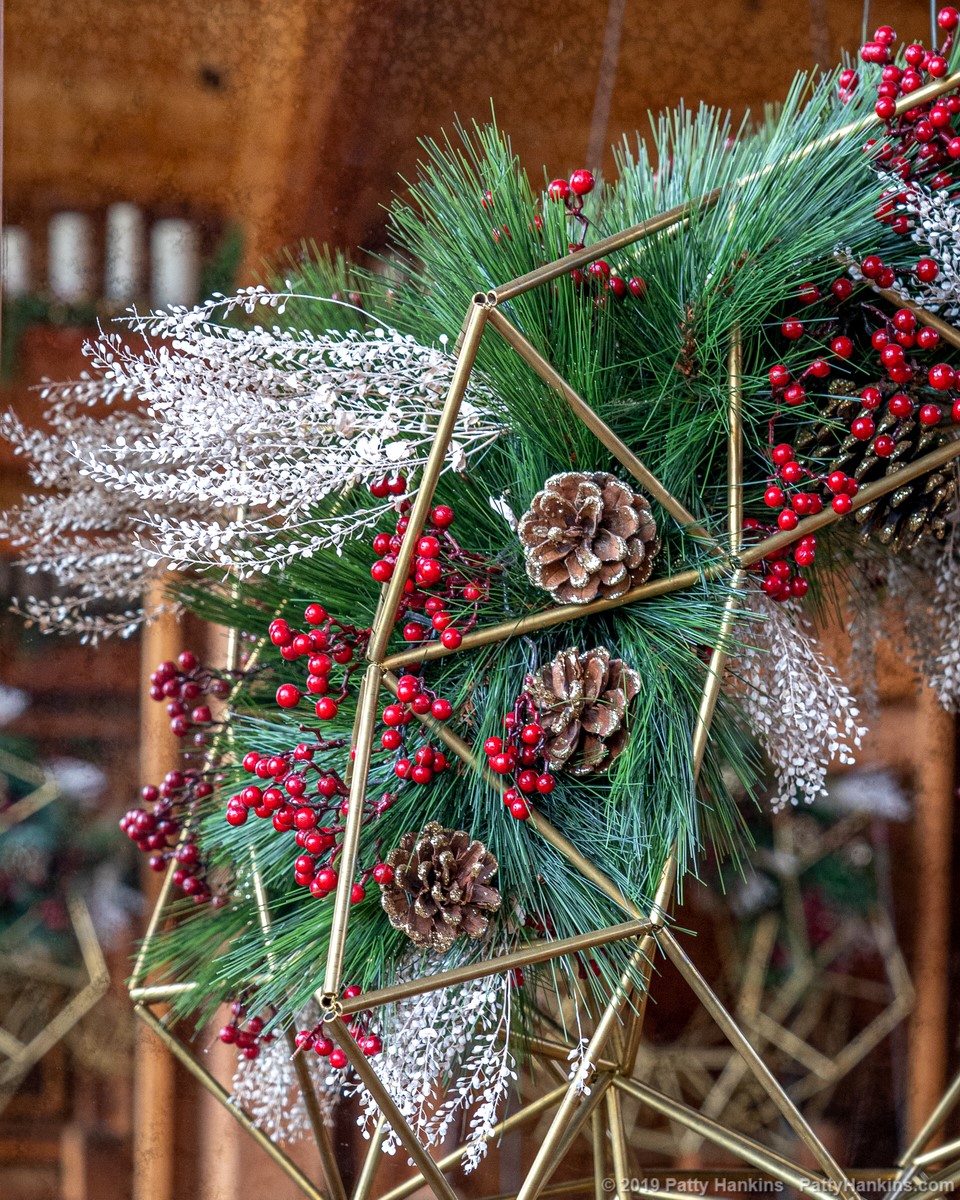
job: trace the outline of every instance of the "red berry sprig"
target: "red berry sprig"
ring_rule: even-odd
[[[608,294],[618,300],[623,300],[628,296],[643,301],[648,287],[641,277],[622,278],[605,259],[598,259],[588,265],[585,270],[575,269],[570,272],[574,285],[586,293],[592,293],[596,306],[603,307]],[[557,178],[548,185],[547,193],[550,200],[564,204],[568,216],[579,228],[579,239],[568,246],[569,252],[574,253],[584,249],[590,222],[584,213],[584,197],[592,192],[596,185],[595,177],[589,170],[581,168],[573,172],[568,180]]]
[[[303,1029],[296,1034],[295,1041],[298,1052],[312,1051],[320,1057],[328,1060],[331,1067],[335,1069],[343,1069],[347,1064],[348,1060],[343,1050],[335,1046],[334,1042],[323,1033],[323,1023],[320,1022],[311,1029]],[[371,1032],[369,1027],[370,1013],[355,1015],[348,1029],[365,1057],[372,1057],[382,1052],[382,1041],[378,1035]],[[354,984],[344,989],[344,998],[353,999],[361,994],[361,988]]]
[[[513,709],[503,717],[503,736],[491,736],[484,743],[484,752],[487,757],[487,765],[495,774],[511,778],[503,793],[503,800],[514,819],[525,820],[531,815],[525,797],[537,794],[548,795],[555,789],[556,781],[549,769],[549,763],[544,753],[545,737],[536,706],[528,693],[524,693],[515,700]]]
[[[234,1001],[231,1006],[231,1021],[221,1028],[218,1035],[220,1041],[227,1045],[235,1045],[245,1059],[253,1061],[258,1058],[261,1051],[261,1046],[273,1043],[275,1034],[263,1032],[266,1022],[263,1017],[255,1016],[246,1019],[246,1007],[239,1001]]]
[[[157,702],[165,702],[171,730],[180,739],[194,733],[194,744],[201,746],[206,743],[208,733],[219,725],[213,716],[207,697],[223,700],[228,697],[236,681],[247,672],[219,670],[203,665],[194,653],[184,649],[175,661],[162,661],[151,674],[149,693],[151,699]]]
[[[419,785],[427,785],[449,768],[449,760],[441,748],[426,740],[414,749],[409,731],[412,726],[420,731],[423,727],[418,721],[414,727],[414,717],[430,715],[440,721],[448,720],[453,712],[451,703],[426,687],[419,677],[408,674],[398,679],[396,699],[385,705],[381,713],[381,719],[385,727],[381,735],[381,747],[395,755],[394,772],[399,779],[408,780]]]
[[[169,771],[160,786],[148,785],[142,789],[141,796],[144,806],[128,810],[120,820],[119,827],[137,846],[140,851],[149,854],[149,867],[156,871],[165,870],[171,861],[175,862],[172,883],[199,903],[210,900],[216,908],[227,902],[224,894],[215,891],[208,877],[208,865],[199,845],[194,825],[200,804],[213,793],[213,786],[201,771],[189,769]]]
[[[463,637],[477,622],[481,603],[487,598],[494,578],[501,571],[497,565],[463,550],[450,531],[456,515],[451,505],[433,506],[426,528],[419,539],[396,618],[406,642],[420,643],[437,638],[449,650],[458,649]],[[392,577],[409,521],[403,508],[393,534],[381,531],[374,536],[372,546],[379,559],[371,566],[371,575],[379,583],[386,584]]]

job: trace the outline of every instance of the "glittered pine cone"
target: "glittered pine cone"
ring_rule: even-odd
[[[616,597],[648,580],[659,545],[654,519],[647,499],[609,473],[568,472],[552,476],[533,500],[529,511],[520,520],[517,532],[523,546],[528,576],[535,585],[548,591],[558,602],[585,604],[595,599]]]
[[[830,385],[830,398],[820,411],[824,419],[795,441],[797,451],[817,456],[828,463],[824,472],[842,471],[863,486],[897,472],[907,464],[946,443],[955,433],[951,425],[927,427],[912,416],[900,420],[886,409],[874,412],[862,406],[859,390],[850,380],[839,380]],[[895,553],[909,549],[925,538],[945,539],[957,504],[957,482],[954,470],[948,465],[905,484],[855,511],[854,518],[864,542],[878,541]],[[855,418],[868,416],[875,421],[875,434],[895,437],[894,454],[880,458],[874,451],[875,438],[863,441],[842,432]]]
[[[407,832],[385,860],[395,871],[390,883],[381,885],[381,903],[392,925],[403,932],[418,946],[445,953],[461,935],[479,939],[487,931],[490,913],[498,910],[501,903],[500,892],[488,883],[498,870],[498,862],[482,843],[472,839],[467,832],[442,828],[438,822],[429,822],[421,832]]]
[[[640,692],[640,674],[600,647],[583,653],[574,648],[566,649],[537,674],[527,678],[528,689],[538,709],[545,736],[544,754],[553,770],[566,769],[578,777],[608,771],[625,747],[629,736],[626,724],[630,702]]]

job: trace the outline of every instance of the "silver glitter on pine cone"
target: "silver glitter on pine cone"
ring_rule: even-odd
[[[537,674],[528,677],[527,686],[538,709],[545,736],[544,753],[552,769],[566,769],[578,777],[608,771],[625,748],[628,740],[627,718],[630,702],[640,692],[641,680],[638,672],[610,654],[604,647],[581,653],[575,648],[566,649]]]
[[[535,585],[548,591],[560,603],[586,604],[595,599],[616,597],[645,582],[652,572],[654,558],[659,549],[655,523],[647,498],[609,473],[566,472],[552,476],[534,498],[529,511],[520,520],[517,533],[523,546],[528,576]]]
[[[395,870],[391,883],[381,885],[381,903],[392,925],[406,934],[416,945],[443,953],[462,935],[478,939],[485,934],[489,923],[489,914],[498,910],[501,903],[500,892],[488,884],[498,869],[497,859],[478,841],[473,840],[466,831],[443,829],[438,822],[431,821],[419,832],[406,832],[384,861]]]

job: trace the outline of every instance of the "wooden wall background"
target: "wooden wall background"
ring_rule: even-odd
[[[863,15],[862,0],[716,0],[713,5],[628,0],[579,5],[548,0],[366,0],[72,0],[6,0],[4,115],[4,222],[27,226],[40,248],[49,214],[67,208],[98,214],[115,201],[133,201],[155,216],[186,215],[202,224],[239,223],[246,243],[241,282],[251,281],[266,261],[302,237],[377,250],[383,243],[383,206],[416,164],[418,136],[439,134],[455,113],[468,122],[495,113],[527,166],[560,175],[589,162],[589,149],[646,123],[646,113],[683,99],[731,108],[734,116],[783,95],[796,68],[835,61],[842,48],[856,49]],[[74,1079],[70,1096],[49,1120],[25,1112],[0,1121],[0,1194],[15,1200],[174,1200],[246,1200],[268,1189],[274,1200],[295,1195],[275,1169],[145,1036],[138,1041],[135,1083],[119,1081],[107,1092]],[[929,866],[914,901],[925,917],[912,966],[932,982],[911,1034],[924,1049],[913,1085],[918,1112],[940,1086],[946,1061],[954,725],[916,698],[910,680],[891,670],[885,689],[886,716],[868,754],[916,773],[922,807],[907,854]],[[140,657],[149,665],[179,648],[183,635],[169,626],[99,657],[59,644],[7,650],[0,673],[6,683],[28,678],[53,698],[32,709],[30,733],[46,745],[61,739],[72,699],[55,685],[67,660],[130,708]],[[29,387],[45,374],[64,377],[76,357],[83,329],[33,330],[1,398],[30,414],[37,406]],[[137,772],[137,728],[109,729],[94,710],[85,716],[118,763],[118,786],[129,787]],[[887,0],[872,5],[872,18],[921,39],[930,27],[926,0]],[[172,750],[150,712],[143,713],[147,778]],[[24,484],[16,462],[0,455],[0,501],[7,502]],[[112,800],[122,811],[130,794]]]

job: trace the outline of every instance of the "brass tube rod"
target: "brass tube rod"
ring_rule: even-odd
[[[149,1026],[165,1046],[184,1067],[205,1089],[211,1093],[244,1130],[269,1156],[300,1189],[311,1200],[328,1200],[306,1175],[259,1127],[250,1115],[232,1101],[230,1095],[217,1079],[198,1062],[151,1011],[139,1003],[134,1010],[137,1016]]]
[[[696,200],[690,201],[643,221],[620,232],[599,240],[584,248],[536,269],[494,289],[497,304],[502,303],[606,255],[626,247],[687,220],[699,207],[707,211],[716,204],[722,193],[719,187]]]
[[[706,211],[715,206],[722,194],[722,189],[717,188],[699,197],[596,242],[579,251],[529,272],[495,289],[496,303],[511,299],[542,284],[689,219],[698,209]],[[786,162],[806,157],[817,150],[869,129],[878,123],[875,116],[869,114],[837,129],[786,157]],[[960,86],[960,70],[944,78],[933,82],[900,99],[896,106],[897,115],[923,104]],[[740,187],[777,169],[780,164],[769,164],[758,172],[751,173],[736,181],[733,186]]]
[[[296,1041],[292,1029],[286,1032],[286,1039],[316,1145],[324,1178],[332,1200],[347,1200],[347,1195],[329,1130],[324,1119],[305,1054],[297,1053]]]
[[[704,979],[669,929],[663,927],[658,936],[659,944],[689,985],[701,1003],[747,1064],[754,1076],[797,1135],[847,1200],[856,1200],[856,1194],[844,1173],[782,1088],[752,1045]]]
[[[564,1083],[524,1106],[497,1124],[494,1129],[493,1139],[499,1138],[545,1112],[557,1102],[568,1086]],[[417,1174],[388,1192],[379,1196],[377,1200],[404,1200],[423,1185],[423,1175]],[[437,1161],[438,1169],[445,1171],[456,1165],[465,1155],[467,1147],[464,1145],[446,1155]],[[363,1200],[356,1193],[352,1200]]]
[[[960,1139],[955,1139],[932,1150],[917,1155],[914,1160],[914,1166],[923,1169],[937,1162],[960,1153]]]
[[[551,1064],[565,1064],[568,1068],[575,1048],[562,1042],[535,1036],[527,1036],[516,1040],[525,1050],[544,1058]],[[598,1070],[613,1072],[619,1068],[616,1061],[602,1056],[595,1060],[594,1065]],[[566,1091],[567,1083],[563,1083]]]
[[[355,755],[349,790],[348,808],[341,849],[337,864],[338,877],[323,987],[324,997],[337,998],[341,985],[343,962],[351,902],[351,893],[359,846],[369,767],[372,754],[373,731],[377,716],[380,685],[380,666],[370,662],[362,681],[358,701],[355,743]]]
[[[340,1047],[410,1157],[419,1169],[426,1183],[440,1200],[458,1200],[456,1195],[435,1161],[421,1142],[350,1033],[347,1027],[338,1016],[325,1023],[325,1027]]]
[[[610,1134],[613,1175],[617,1200],[629,1200],[626,1138],[625,1140],[619,1090],[615,1087],[609,1087],[605,1095],[607,1122]]]
[[[499,955],[491,959],[483,959],[441,972],[422,979],[412,980],[368,992],[351,999],[341,1000],[342,1014],[348,1015],[424,993],[547,961],[584,950],[648,933],[653,928],[649,922],[632,920],[614,926],[558,940],[544,939],[520,949]]]
[[[382,1155],[382,1139],[386,1121],[381,1112],[377,1119],[352,1196],[350,1200],[368,1200]]]
[[[154,1003],[172,1000],[178,996],[195,990],[198,985],[194,982],[172,982],[174,983],[129,987],[129,996],[134,1002],[147,1003]]]
[[[663,485],[657,478],[511,322],[495,308],[489,312],[488,320],[491,325],[543,380],[563,398],[576,416],[664,509],[695,536],[711,541],[709,534],[697,524],[696,519]]]
[[[565,1133],[584,1101],[582,1093],[595,1069],[596,1060],[601,1054],[619,1018],[621,1007],[632,989],[635,970],[642,964],[636,953],[622,976],[597,1024],[579,1064],[572,1075],[566,1093],[551,1124],[542,1139],[536,1155],[518,1195],[518,1200],[534,1200],[558,1163],[557,1153]]]
[[[608,1200],[608,1195],[606,1189],[606,1143],[605,1130],[600,1114],[595,1110],[591,1117],[592,1150],[593,1164],[594,1200]]]
[[[445,459],[487,319],[488,307],[475,299],[466,322],[463,340],[434,435],[434,441],[423,470],[408,519],[407,527],[368,647],[367,657],[370,662],[381,663],[394,627],[397,612],[421,532],[424,526]]]
[[[788,1184],[804,1191],[814,1190],[819,1194],[823,1193],[823,1180],[754,1140],[727,1128],[689,1106],[638,1081],[619,1076],[613,1081],[616,1088],[627,1093],[653,1110],[695,1132],[706,1139]]]
[[[618,597],[605,599],[582,605],[573,604],[558,606],[513,619],[466,634],[462,640],[460,651],[467,651],[515,637],[519,637],[574,620],[578,620],[616,609],[630,603],[672,593],[695,585],[704,579],[713,578],[725,571],[730,572],[733,568],[725,563],[716,563],[702,570],[689,569],[668,577],[660,578],[634,588]],[[414,650],[399,652],[384,659],[383,666],[388,669],[395,670],[435,660],[454,652],[447,649],[438,641]]]
[[[953,1079],[929,1116],[908,1147],[898,1160],[898,1166],[906,1168],[912,1166],[917,1155],[947,1118],[960,1099],[960,1072]]]

